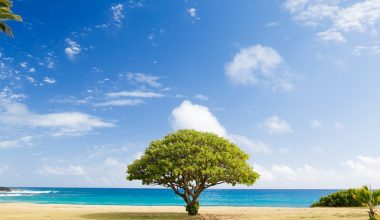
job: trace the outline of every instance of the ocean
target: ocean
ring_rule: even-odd
[[[22,188],[16,188],[12,193],[0,193],[0,202],[22,202],[44,204],[72,204],[95,205],[123,205],[146,206],[173,206],[184,205],[183,200],[176,195],[169,189],[147,189],[125,188],[48,188],[50,187],[38,188],[24,187]],[[320,197],[337,191],[338,190],[302,189],[209,189],[203,192],[200,198],[200,204],[203,206],[245,206],[268,207],[309,207],[313,202],[317,201]]]

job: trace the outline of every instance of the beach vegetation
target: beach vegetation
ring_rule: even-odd
[[[10,0],[0,0],[0,31],[1,31],[7,34],[8,36],[13,37],[13,33],[11,29],[4,21],[9,20],[22,21],[22,20],[21,16],[17,15],[12,12],[11,7],[12,5]]]
[[[326,196],[319,199],[319,201],[312,204],[311,207],[368,207],[368,214],[370,220],[376,220],[380,219],[377,208],[380,203],[380,190],[373,190],[366,186],[362,186],[364,187],[339,191]]]
[[[331,194],[320,198],[319,201],[312,204],[311,207],[362,207],[363,205],[359,200],[357,196],[358,190],[359,189],[349,189],[347,190],[342,190]]]
[[[213,133],[190,130],[180,130],[170,134],[159,140],[152,141],[141,157],[128,166],[127,173],[128,173],[127,180],[142,180],[142,184],[147,185],[161,185],[172,189],[176,195],[180,196],[186,202],[186,210],[189,215],[197,215],[199,207],[199,198],[204,189],[224,183],[234,185],[238,184],[253,185],[260,176],[247,162],[249,156],[236,145],[232,143],[228,140]]]
[[[380,218],[377,208],[380,203],[380,190],[371,190],[373,189],[366,187],[368,186],[363,186],[363,187],[357,190],[357,198],[363,205],[367,206],[369,210],[368,211],[369,219],[372,220],[379,220]]]

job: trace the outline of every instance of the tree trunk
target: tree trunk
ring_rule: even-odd
[[[376,216],[376,212],[374,208],[373,207],[369,207],[370,210],[368,211],[369,217],[370,220],[374,220],[378,219]]]
[[[199,206],[199,202],[198,198],[194,198],[193,201],[188,202],[186,207],[186,211],[187,211],[189,215],[197,215],[198,213]]]

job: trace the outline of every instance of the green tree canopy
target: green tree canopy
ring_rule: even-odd
[[[195,131],[196,130],[180,130],[166,136],[161,140],[152,141],[140,159],[136,160],[128,166],[128,180],[141,180],[144,185],[154,184],[164,186],[172,189],[179,196],[183,198],[187,205],[186,209],[190,215],[194,215],[198,213],[199,201],[199,196],[205,189],[219,184],[226,183],[234,185],[238,184],[253,185],[259,177],[259,176],[247,162],[249,156],[236,145],[223,138],[211,133]]]
[[[7,34],[8,36],[13,37],[13,33],[10,27],[3,21],[8,20],[22,21],[22,20],[21,16],[14,14],[13,13],[10,8],[11,8],[11,1],[9,0],[0,0],[0,31],[1,31]]]

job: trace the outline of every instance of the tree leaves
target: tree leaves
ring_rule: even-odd
[[[166,136],[161,140],[152,141],[140,159],[136,160],[128,166],[128,180],[141,180],[144,185],[155,184],[171,188],[188,203],[195,204],[198,200],[200,193],[205,189],[219,184],[226,183],[234,185],[238,184],[253,185],[259,177],[259,176],[247,162],[250,157],[237,146],[227,140],[212,133],[202,132],[191,130],[180,130]]]
[[[184,181],[185,177],[189,185],[194,186],[193,181],[204,182],[206,186],[216,185],[220,182],[235,184],[237,183],[251,185],[255,182],[258,176],[246,162],[248,155],[242,151],[235,145],[226,140],[211,133],[207,133],[190,130],[180,130],[167,136],[162,140],[152,142],[141,158],[128,166],[129,180],[138,179],[142,179],[144,184],[158,184],[163,185],[174,180],[179,181]]]
[[[10,8],[11,7],[11,3],[10,0],[0,0],[0,31],[1,31],[7,34],[8,36],[13,37],[13,33],[11,29],[4,23],[4,20],[9,20],[22,21],[22,20],[21,16],[13,14],[13,13]]]

